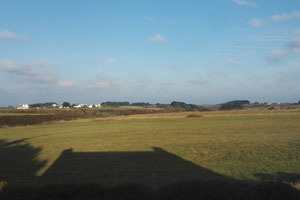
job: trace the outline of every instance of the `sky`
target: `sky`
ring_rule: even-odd
[[[298,102],[300,98],[300,0],[212,0],[208,1],[190,0],[151,0],[146,1],[134,0],[85,0],[53,0],[49,1],[31,0],[0,0],[0,106],[49,102],[92,103],[100,103],[106,101],[119,101],[161,103],[169,103],[174,100],[198,104],[216,104],[238,99],[246,99],[251,101],[282,102]]]

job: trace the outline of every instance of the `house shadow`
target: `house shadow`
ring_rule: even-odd
[[[105,186],[111,186],[120,184],[133,183],[151,186],[157,188],[163,185],[185,181],[194,180],[234,180],[183,159],[158,147],[153,147],[153,151],[117,152],[75,152],[71,149],[64,150],[58,158],[48,169],[42,176],[36,176],[36,173],[46,165],[47,160],[42,161],[37,158],[42,149],[41,147],[33,147],[26,143],[29,138],[10,142],[0,139],[0,181],[5,181],[10,184],[21,185],[38,185],[61,184],[73,184],[96,183]]]
[[[260,178],[260,180],[264,182],[266,181],[279,182],[290,183],[295,184],[300,183],[300,174],[293,173],[279,172],[274,173],[276,174],[272,174],[258,173],[254,174],[254,176]]]
[[[153,147],[153,151],[129,152],[75,152],[71,149],[65,150],[51,167],[46,172],[41,178],[41,181],[52,184],[57,183],[61,184],[80,183],[87,183],[94,182],[106,186],[110,186],[127,183],[135,183],[148,185],[156,188],[160,186],[184,181],[195,180],[228,180],[229,178],[202,167],[194,164],[164,150],[157,147]]]
[[[178,156],[168,152],[161,148],[153,147],[152,151],[118,152],[75,152],[71,149],[64,150],[58,158],[48,169],[42,176],[36,176],[36,173],[46,166],[48,160],[41,160],[37,159],[42,147],[33,147],[26,143],[29,138],[24,139],[8,142],[4,140],[0,140],[0,181],[6,181],[12,184],[23,185],[75,184],[96,183],[105,186],[112,186],[120,184],[136,183],[151,186],[156,188],[173,183],[196,180],[205,181],[220,181],[239,182],[236,179],[219,174],[201,166],[197,165]],[[280,172],[274,174],[255,173],[254,176],[259,177],[262,182],[269,181],[275,182],[300,183],[300,174]]]
[[[59,157],[41,177],[36,176],[37,172],[46,166],[47,161],[38,160],[37,158],[42,148],[33,147],[27,144],[25,139],[9,142],[0,139],[0,181],[8,181],[8,186],[3,188],[0,183],[0,199],[97,199],[158,199],[162,200],[167,199],[246,199],[285,199],[300,199],[300,192],[288,185],[275,183],[265,184],[254,184],[248,181],[241,181],[222,175],[183,159],[160,148],[154,146],[152,151],[128,152],[75,152],[71,149],[64,150]],[[299,176],[288,175],[280,172],[280,177],[285,177],[284,180],[298,180]],[[263,174],[257,174],[257,176],[269,177]]]
[[[42,149],[41,147],[36,148],[31,146],[26,143],[26,139],[27,140],[31,138],[27,138],[10,142],[0,139],[0,181],[4,181],[15,184],[21,185],[25,185],[33,183],[37,180],[36,173],[42,168],[46,165],[47,161],[41,161],[37,159],[38,155]]]

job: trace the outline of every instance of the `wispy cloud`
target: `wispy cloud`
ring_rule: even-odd
[[[259,27],[270,22],[278,23],[279,22],[290,20],[298,18],[300,18],[300,11],[296,11],[288,14],[276,14],[268,18],[264,19],[254,18],[249,21],[250,25],[254,27]]]
[[[270,61],[275,62],[280,61],[283,57],[294,54],[300,54],[300,35],[298,36],[299,35],[295,32],[296,37],[290,40],[290,41],[287,45],[285,50],[272,50],[270,54],[267,58]]]
[[[95,88],[93,89],[97,88],[100,89],[98,88],[103,89],[108,88],[112,85],[108,82],[106,81],[91,81],[88,85],[87,87],[90,88]]]
[[[155,35],[149,38],[151,39],[148,39],[152,42],[161,42],[166,41],[166,38],[163,36],[159,34],[157,34]]]
[[[38,63],[34,66],[33,63],[27,64],[16,64],[14,63],[10,60],[2,59],[4,60],[0,60],[0,70],[1,70],[14,76],[15,78],[37,83],[43,83],[55,81],[55,77],[50,73],[42,70]],[[34,71],[33,67],[37,68]]]
[[[257,18],[253,18],[255,19],[251,19],[249,22],[252,27],[260,27],[260,26],[264,25],[264,23],[261,19]]]
[[[170,66],[166,67],[166,69],[174,71],[179,71],[183,70],[183,67],[172,65],[174,66]]]
[[[41,62],[31,62],[19,64],[17,64],[10,60],[5,59],[1,59],[0,62],[0,71],[9,74],[19,87],[21,87],[24,85],[29,84],[34,88],[53,88],[57,86],[60,87],[70,87],[75,86],[75,84],[69,81],[60,80],[56,74],[52,72],[47,71],[45,67],[48,64]]]
[[[268,60],[273,62],[277,62],[283,57],[289,54],[288,53],[288,52],[284,50],[272,50],[270,54],[267,58]]]
[[[295,48],[300,48],[300,37],[293,39],[289,44],[290,47]]]
[[[100,63],[105,64],[112,64],[116,63],[116,60],[115,60],[108,58],[101,58],[100,61]]]
[[[196,73],[196,75],[195,73],[196,79],[188,81],[188,83],[193,84],[201,85],[205,85],[211,83],[207,80],[202,78],[202,75],[200,73]]]
[[[94,89],[104,89],[115,88],[119,88],[125,85],[125,81],[121,80],[122,79],[114,78],[109,76],[103,75],[99,76],[98,76],[96,80],[90,80],[87,85],[87,88]]]
[[[75,85],[75,83],[71,81],[61,80],[57,82],[57,85],[63,87],[74,87]]]
[[[231,59],[229,59],[228,62],[229,64],[234,65],[238,65],[239,63],[239,61]]]
[[[294,36],[295,35],[300,37],[300,30],[295,30],[294,32]]]
[[[145,16],[144,18],[149,22],[154,22],[154,18],[150,16]]]
[[[271,17],[271,20],[275,22],[279,22],[288,20],[298,18],[300,18],[300,12],[298,11],[288,14],[277,14]]]
[[[0,31],[0,39],[25,39],[27,38],[23,35],[19,35],[10,31],[5,29],[5,30]]]
[[[150,83],[154,82],[153,78],[149,75],[145,75],[139,80],[138,81],[139,83],[144,85]]]
[[[300,36],[298,37],[293,39],[288,45],[290,48],[292,52],[293,53],[300,54]]]
[[[249,1],[237,0],[231,0],[238,5],[245,6],[249,6],[257,8],[258,7],[256,3],[254,2]]]

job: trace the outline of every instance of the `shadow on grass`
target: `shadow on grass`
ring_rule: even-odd
[[[154,147],[153,151],[135,152],[75,152],[71,149],[65,150],[41,178],[35,175],[37,171],[44,167],[47,161],[40,161],[36,159],[42,149],[33,147],[25,143],[26,139],[10,142],[0,140],[0,180],[7,181],[8,185],[0,193],[0,199],[273,199],[300,199],[299,191],[287,185],[280,183],[269,183],[257,184],[246,181],[241,181],[221,175],[203,167],[194,164],[164,150],[160,148]]]
[[[156,188],[167,184],[191,180],[226,180],[231,179],[194,164],[164,150],[160,148],[154,147],[153,151],[135,152],[73,152],[72,149],[65,150],[51,167],[46,172],[41,179],[44,182],[51,183],[62,183],[66,184],[73,183],[87,183],[94,182],[102,184],[100,185],[110,186],[122,183],[137,183],[149,185]]]
[[[276,174],[271,174],[257,173],[253,175],[257,177],[258,177],[263,181],[283,182],[295,184],[298,183],[300,183],[300,174],[290,173],[280,172],[276,172]]]
[[[22,185],[26,185],[29,183],[33,182],[37,179],[36,174],[40,169],[46,165],[47,161],[40,161],[36,158],[42,149],[40,147],[36,148],[32,147],[24,142],[30,138],[25,138],[27,139],[18,140],[10,142],[6,142],[5,140],[0,140],[0,181],[6,181],[10,183]]]

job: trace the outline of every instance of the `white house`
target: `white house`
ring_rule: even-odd
[[[95,108],[101,108],[101,104],[95,104],[95,106],[94,104]]]
[[[18,109],[29,109],[29,105],[27,104],[23,104],[16,107]]]
[[[73,107],[76,108],[82,108],[84,106],[81,104],[77,104]]]

